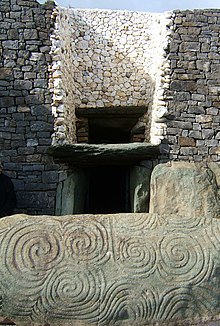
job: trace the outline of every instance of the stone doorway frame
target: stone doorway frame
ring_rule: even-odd
[[[88,184],[87,175],[86,177],[85,169],[77,167],[74,167],[66,179],[58,184],[57,192],[56,197],[56,215],[84,214],[85,210],[85,203],[87,194]],[[151,164],[147,161],[139,165],[135,165],[127,166],[128,171],[129,175],[129,183],[130,211],[132,213],[145,213],[149,211],[149,196],[151,169]],[[85,212],[89,214],[91,212]]]

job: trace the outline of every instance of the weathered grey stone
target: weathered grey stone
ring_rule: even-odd
[[[220,165],[218,163],[214,162],[209,162],[208,165],[209,168],[211,169],[215,176],[218,187],[219,189],[220,187]]]
[[[211,139],[212,138],[214,134],[214,130],[212,129],[205,129],[203,130],[202,131],[202,138],[205,139]]]
[[[180,149],[180,153],[185,156],[188,157],[189,157],[198,153],[198,149],[194,147],[183,147]]]
[[[32,82],[27,80],[15,80],[14,85],[15,89],[28,90],[30,90],[32,87]]]
[[[37,121],[31,124],[31,131],[38,131],[36,132],[45,131],[51,131],[52,129],[51,123],[50,125],[48,122],[41,121]]]
[[[196,145],[195,139],[191,137],[185,137],[179,136],[178,138],[178,142],[180,146],[184,146],[195,147]]]
[[[98,145],[94,144],[88,144],[82,143],[84,144],[62,145],[51,146],[48,150],[49,154],[52,155],[61,162],[64,161],[69,162],[78,166],[89,166],[94,164],[99,165],[108,165],[111,161],[111,164],[117,164],[119,165],[124,164],[128,165],[132,163],[137,162],[158,156],[160,152],[160,148],[158,145],[154,145],[147,143],[107,144],[102,144]]]
[[[178,80],[180,81],[175,81],[171,82],[170,88],[173,90],[180,91],[192,91],[196,89],[196,85],[195,82],[191,81],[182,81]]]
[[[2,107],[6,107],[13,106],[14,104],[14,99],[13,97],[5,96],[6,97],[1,97],[0,100],[0,106]]]
[[[131,208],[131,212],[137,213],[141,213],[148,212],[149,208],[150,183],[150,181],[151,169],[147,168],[143,166],[135,166],[130,169],[130,196]]]
[[[201,325],[201,320],[211,319],[220,314],[219,289],[219,275],[220,262],[219,255],[220,221],[214,218],[202,216],[143,214],[102,215],[63,216],[59,217],[15,215],[0,220],[0,274],[0,294],[1,298],[0,315],[16,322],[18,326],[43,325],[47,324],[60,326],[83,325],[124,325],[128,326],[151,325],[157,322],[167,325],[184,325],[184,319],[190,325]]]
[[[38,209],[38,207],[42,206],[47,207],[48,205],[48,194],[44,192],[37,192],[35,188],[35,191],[26,193],[24,192],[18,192],[17,196],[18,204],[18,208],[25,208],[30,206],[30,202],[31,203],[31,207]],[[29,174],[29,182],[34,182],[36,179],[36,174],[34,175],[32,179],[30,176],[30,171]]]
[[[202,132],[199,130],[192,130],[190,131],[189,132],[189,136],[195,139],[202,139]]]
[[[13,49],[17,50],[18,48],[18,40],[6,40],[8,41],[3,41],[2,43],[4,48],[5,47],[7,49],[12,49],[13,51]]]
[[[196,122],[205,123],[212,122],[213,118],[211,115],[198,115],[196,118]]]
[[[56,215],[78,214],[84,212],[85,205],[85,201],[87,189],[87,180],[85,172],[83,170],[75,168],[69,176],[64,180],[59,183],[56,196]]]
[[[211,169],[202,164],[182,162],[172,162],[165,164],[160,164],[155,167],[152,173],[151,183],[150,210],[151,213],[167,214],[175,213],[184,216],[208,216],[219,217],[220,213],[220,203],[218,195],[218,188],[214,174]]]
[[[24,32],[24,39],[28,40],[29,39],[37,39],[38,37],[38,35],[37,30],[29,29],[25,29]]]

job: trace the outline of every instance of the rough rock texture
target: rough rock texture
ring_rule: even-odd
[[[50,87],[53,94],[53,111],[55,118],[55,131],[53,135],[53,144],[72,143],[75,136],[75,108],[82,108],[86,109],[93,108],[137,107],[144,106],[148,116],[152,115],[153,127],[151,131],[153,143],[159,143],[163,133],[163,126],[157,120],[164,108],[163,94],[164,90],[168,85],[166,61],[166,50],[168,46],[168,36],[170,32],[171,19],[172,13],[154,13],[111,10],[58,8],[54,14],[56,21],[54,33],[51,37],[52,41],[52,56],[53,62],[50,83]],[[151,121],[146,116],[142,119],[148,126],[147,134],[145,138],[149,140],[149,132]]]
[[[150,178],[152,169],[148,167],[142,166],[133,166],[130,170],[130,194],[131,212],[138,213],[144,212],[148,212],[149,211],[149,207],[150,185]]]
[[[71,72],[69,76],[73,82],[76,90],[75,99],[75,103],[77,107],[88,108],[95,107],[138,106],[147,105],[152,99],[152,90],[154,93],[154,87],[157,80],[158,70],[163,62],[163,46],[166,46],[167,26],[171,14],[161,13],[134,12],[130,11],[76,9],[58,8],[58,14],[60,17],[57,21],[58,29],[62,23],[63,28],[59,31],[60,37],[60,42],[54,45],[58,52],[59,49],[66,51],[66,57],[70,54],[68,63],[71,65]],[[66,39],[70,40],[68,46],[64,43]],[[67,37],[71,34],[71,38]]]
[[[160,146],[147,143],[135,143],[113,144],[83,144],[63,145],[51,146],[49,149],[49,153],[59,160],[59,162],[69,162],[70,164],[74,164],[78,166],[105,165],[111,165],[115,164],[120,165],[130,165],[136,162],[143,160],[152,159],[158,156],[160,152]]]
[[[178,214],[184,216],[211,216],[216,217],[220,216],[220,210],[218,192],[218,187],[215,175],[210,168],[201,164],[182,162],[168,162],[170,163],[157,165],[153,171],[151,181],[151,188],[150,211],[152,213],[165,214]],[[216,172],[220,170],[220,168],[217,164],[213,165],[213,171],[215,165]]]
[[[87,184],[86,176],[84,171],[80,169],[74,168],[72,172],[64,181],[59,183],[57,190],[56,201],[56,215],[64,215],[80,213],[84,213],[85,199],[88,185]]]
[[[0,158],[3,163],[5,172],[13,179],[18,198],[17,213],[38,214],[55,214],[57,186],[71,173],[71,168],[66,164],[54,164],[53,158],[47,155],[47,149],[52,144],[73,143],[77,141],[87,142],[90,135],[88,125],[84,120],[77,127],[79,117],[75,115],[75,107],[86,112],[91,110],[104,111],[118,110],[128,117],[128,108],[145,108],[144,112],[137,117],[145,120],[134,126],[135,139],[146,140],[154,144],[165,138],[171,149],[158,158],[161,163],[168,159],[192,161],[220,161],[220,143],[220,103],[219,92],[220,76],[219,72],[220,62],[219,47],[220,13],[218,9],[187,11],[178,11],[167,14],[157,14],[104,10],[82,10],[55,8],[53,3],[40,4],[35,0],[0,0]],[[143,113],[150,113],[148,117]]]
[[[164,96],[167,106],[166,134],[170,147],[170,159],[193,161],[202,161],[208,157],[208,160],[219,161],[220,147],[220,139],[219,126],[220,120],[219,113],[220,103],[219,98],[220,68],[219,42],[220,24],[220,9],[204,9],[206,10],[182,11],[175,11],[173,18],[173,33],[170,39],[170,44],[168,58],[171,79],[169,85],[165,91]]]
[[[59,180],[58,168],[46,153],[47,147],[51,145],[51,134],[53,130],[53,119],[51,107],[52,100],[48,84],[49,75],[48,68],[51,62],[50,50],[51,46],[50,35],[53,28],[53,22],[51,15],[55,4],[51,0],[45,4],[40,4],[35,0],[0,0],[0,158],[3,162],[4,170],[12,179],[17,193],[18,201],[17,212],[32,214],[54,214],[56,190]]]
[[[220,279],[219,275],[220,261],[219,253],[220,247],[220,222],[218,218],[220,205],[217,194],[217,184],[213,172],[207,167],[191,163],[178,163],[158,165],[153,171],[152,178],[151,213],[135,213],[108,215],[69,215],[60,217],[16,215],[0,219],[0,316],[14,320],[17,325],[82,325],[153,325],[157,323],[167,325],[217,325],[218,321],[211,321],[219,318],[220,312]],[[217,167],[213,165],[212,169],[217,171]]]
[[[0,220],[0,315],[15,320],[17,325],[45,324],[56,325],[150,325],[157,321],[175,322],[185,319],[209,318],[220,313],[220,280],[219,276],[220,260],[219,256],[220,242],[220,220],[208,217],[195,217],[175,215],[141,214],[117,214],[119,215],[69,216],[57,217],[17,215]]]

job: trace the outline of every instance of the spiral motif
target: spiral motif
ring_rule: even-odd
[[[151,288],[141,290],[137,291],[137,287],[133,288],[133,290],[131,294],[128,298],[127,307],[126,307],[129,314],[130,320],[131,318],[134,322],[135,320],[135,325],[142,325],[143,320],[147,322],[149,321],[150,322],[155,319],[157,315],[159,300],[159,296],[156,289],[155,289],[148,284]]]
[[[56,270],[54,269],[47,279],[42,297],[42,302],[43,308],[39,309],[41,311],[46,311],[53,318],[87,320],[89,322],[97,322],[99,314],[100,298],[102,295],[102,288],[105,287],[105,279],[102,272],[96,269],[81,269],[74,265],[70,264],[64,264]]]
[[[183,229],[185,233],[186,232],[199,231],[197,230],[205,225],[207,225],[210,223],[210,219],[209,219],[204,216],[188,216],[174,215],[174,214],[166,217],[167,223],[168,221],[167,227],[171,227],[176,229],[175,230],[180,233]]]
[[[172,288],[165,292],[166,293],[161,293],[160,303],[158,305],[159,309],[157,319],[162,320],[173,320],[181,318],[181,319],[186,318],[192,318],[197,315],[201,316],[201,314],[208,316],[212,314],[213,308],[213,296],[210,296],[210,289],[196,287],[190,290],[188,287],[175,287],[177,288]]]
[[[208,250],[204,250],[201,245],[196,239],[189,235],[180,234],[170,234],[163,238],[160,245],[160,257],[158,267],[159,272],[161,276],[165,282],[180,282],[190,284],[198,284],[203,281],[207,279],[210,275],[212,271],[213,267],[213,263],[211,262],[210,255]]]
[[[157,254],[155,249],[153,243],[145,240],[144,242],[140,239],[132,238],[122,240],[119,244],[119,251],[120,261],[123,265],[124,268],[128,270],[132,270],[132,273],[138,274],[142,276],[147,277],[151,274],[155,272],[157,260]]]
[[[155,213],[147,214],[146,213],[142,214],[141,215],[140,213],[135,216],[127,217],[125,223],[126,221],[127,228],[132,231],[131,232],[147,230],[147,231],[156,229],[158,227],[161,225],[163,225],[163,227],[166,223],[165,219],[161,216]]]
[[[151,289],[143,290],[140,296],[137,300],[136,305],[137,303],[138,307],[142,306],[142,314],[140,317],[143,319],[151,321],[157,316],[157,314],[159,303],[159,295],[156,290],[157,289]]]
[[[99,310],[99,325],[105,325],[114,324],[119,318],[120,320],[120,314],[123,314],[124,309],[126,306],[128,298],[130,291],[130,285],[125,281],[117,281],[109,284],[103,295],[103,297]]]
[[[207,242],[207,243],[210,242],[215,249],[219,252],[220,240],[220,221],[218,220],[213,219],[210,225],[205,231],[206,237],[208,237]]]
[[[24,277],[25,284],[32,286],[33,284],[27,281],[34,282],[41,282],[42,276],[46,275],[50,269],[57,265],[62,259],[63,255],[63,251],[61,247],[62,238],[61,235],[53,225],[50,225],[46,230],[45,225],[38,223],[30,223],[27,222],[23,223],[18,223],[6,233],[2,241],[0,252],[4,262],[4,265],[8,272],[15,278],[23,279]]]
[[[173,288],[169,290],[161,296],[159,307],[160,308],[158,312],[157,318],[160,320],[170,320],[170,319],[174,320],[182,317],[183,319],[183,313],[186,309],[186,308],[194,303],[193,298],[188,288],[182,288],[176,287],[178,288]],[[185,318],[189,318],[188,314]]]
[[[2,237],[4,234],[5,233],[8,231],[9,227],[4,227],[6,228],[1,228],[0,231],[0,236]]]
[[[76,262],[82,261],[87,262],[91,261],[92,263],[102,264],[109,260],[110,256],[109,251],[109,236],[107,231],[104,225],[100,222],[94,219],[90,219],[88,224],[83,218],[73,222],[72,224],[71,222],[66,224],[64,229],[65,237],[65,244],[72,259]]]

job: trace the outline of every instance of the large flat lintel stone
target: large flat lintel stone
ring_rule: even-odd
[[[84,144],[61,145],[57,145],[49,147],[49,154],[53,155],[55,159],[61,162],[69,163],[75,165],[85,166],[98,165],[111,165],[115,164],[120,165],[130,165],[136,162],[144,160],[156,158],[160,153],[160,146],[147,143],[136,143],[114,144],[90,144],[82,143]]]
[[[147,109],[145,106],[141,107],[133,106],[129,106],[131,107],[120,107],[114,108],[116,107],[110,108],[88,108],[84,109],[80,108],[76,108],[76,115],[80,117],[95,117],[93,116],[100,117],[102,116],[107,117],[111,116],[115,117],[119,117],[121,116],[125,118],[130,117],[139,117],[146,113]]]

